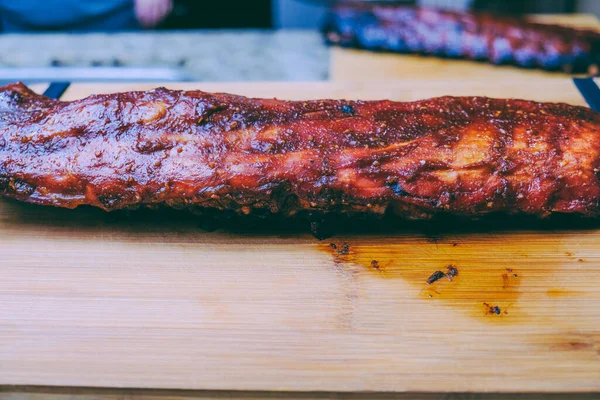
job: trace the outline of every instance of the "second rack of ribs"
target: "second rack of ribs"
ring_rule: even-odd
[[[484,60],[494,64],[510,64],[523,67],[579,73],[586,72],[596,76],[599,72],[600,56],[600,33],[593,30],[583,30],[561,26],[540,24],[521,17],[471,12],[463,12],[371,2],[339,2],[334,8],[327,19],[324,29],[326,40],[330,43],[344,46],[404,53],[418,53],[442,57]]]
[[[600,115],[584,107],[476,97],[445,97],[409,103],[386,101],[344,101],[334,100],[294,102],[191,91],[183,92],[164,89],[94,96],[71,102],[55,101],[33,93],[21,83],[0,88],[0,194],[35,204],[72,208],[87,204],[107,210],[162,204],[174,207],[193,207],[230,210],[240,213],[272,213],[291,215],[303,211],[344,214],[362,213],[383,214],[387,209],[401,216],[420,219],[441,213],[476,217],[490,212],[521,213],[543,216],[554,212],[599,215],[600,185],[598,178],[600,139]]]

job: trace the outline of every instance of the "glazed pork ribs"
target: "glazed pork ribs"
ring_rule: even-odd
[[[21,83],[0,87],[0,195],[31,203],[68,208],[89,205],[108,210],[160,205],[201,210],[226,210],[241,214],[290,216],[299,213],[382,216],[386,211],[406,218],[423,219],[439,214],[476,217],[493,212],[543,216],[553,213],[572,213],[587,216],[599,215],[600,115],[587,108],[567,105],[477,97],[444,97],[408,103],[385,101],[284,101],[191,91],[156,90],[92,96],[72,102],[56,101],[34,93]]]

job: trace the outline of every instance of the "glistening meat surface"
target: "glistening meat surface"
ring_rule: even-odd
[[[511,64],[523,67],[532,67],[570,72],[589,72],[595,75],[599,74],[600,54],[600,32],[534,23],[523,18],[470,12],[462,12],[387,4],[340,2],[332,11],[325,26],[325,36],[328,42],[344,46],[404,53],[415,53],[454,58],[463,58],[488,61],[494,64]]]
[[[183,92],[164,89],[93,96],[73,102],[60,102],[37,95],[20,83],[0,88],[0,194],[35,204],[72,208],[86,204],[109,210],[161,204],[174,207],[229,210],[243,214],[294,214],[304,212],[344,214],[382,214],[387,210],[409,218],[426,218],[438,213],[475,217],[491,212],[520,213],[544,216],[550,213],[573,213],[596,217],[599,213],[600,185],[598,178],[600,142],[600,115],[584,107],[477,97],[445,97],[409,103],[386,101],[345,101],[333,100],[294,102],[191,91]]]

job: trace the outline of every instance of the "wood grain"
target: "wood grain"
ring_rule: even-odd
[[[600,226],[494,226],[402,228],[371,234],[346,231],[321,243],[302,230],[264,228],[203,231],[196,220],[185,213],[145,211],[109,214],[90,209],[64,210],[31,206],[2,199],[0,209],[0,385],[45,385],[220,390],[427,392],[600,392],[600,251]],[[483,92],[491,96],[542,97],[581,104],[569,81],[543,81],[542,89],[531,93],[524,82],[492,86],[475,83],[468,90],[460,81],[410,90],[415,84],[400,82],[385,85],[364,83],[274,84],[189,84],[185,87],[284,98],[340,97],[409,99],[453,92]],[[144,87],[139,85],[101,86],[74,85],[67,93],[67,99],[102,92]],[[458,268],[459,276],[427,285],[427,277],[451,264]],[[349,254],[339,254],[346,242]]]
[[[420,78],[429,80],[476,79],[505,80],[543,77],[557,79],[564,79],[567,75],[560,73],[547,72],[539,70],[530,70],[508,66],[495,66],[485,63],[461,60],[451,60],[425,56],[378,53],[360,50],[346,49],[332,46],[330,58],[330,80],[371,80]],[[574,15],[539,15],[534,17],[538,22],[547,23],[552,23],[581,28],[600,28],[600,22],[594,15],[586,14],[576,14]]]

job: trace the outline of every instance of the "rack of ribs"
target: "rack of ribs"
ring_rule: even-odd
[[[491,213],[546,215],[557,212],[597,217],[600,213],[600,115],[589,108],[560,104],[478,97],[443,97],[414,102],[325,100],[300,102],[249,98],[234,95],[163,89],[92,96],[67,103],[36,94],[20,83],[0,88],[0,195],[35,204],[71,208],[85,204],[111,210],[161,205],[200,210],[224,210],[239,214],[268,215],[384,215],[385,211],[405,218],[424,219],[441,214],[472,218]]]
[[[413,53],[451,58],[461,58],[485,61],[495,64],[510,64],[522,67],[562,71],[576,73],[588,72],[593,75],[598,75],[600,60],[600,32],[589,30],[581,30],[562,26],[534,23],[522,17],[510,16],[501,16],[484,13],[452,11],[396,5],[342,2],[333,7],[324,27],[325,41],[341,46],[402,53]]]

